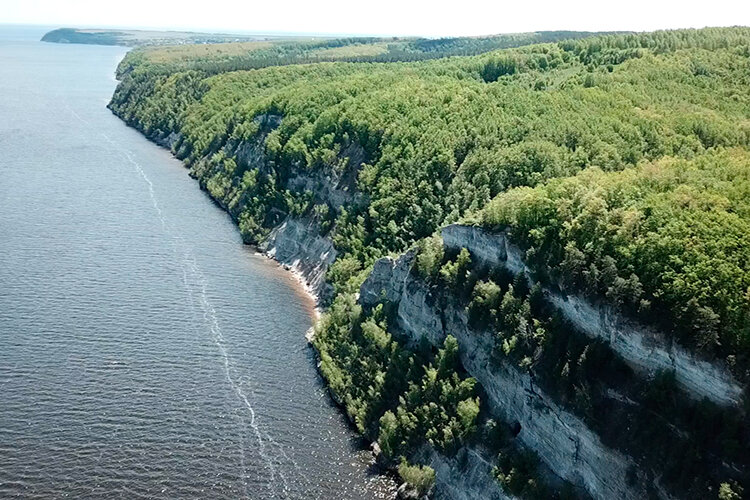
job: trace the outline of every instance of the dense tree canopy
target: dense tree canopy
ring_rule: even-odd
[[[484,209],[481,220],[492,227],[510,228],[513,236],[526,250],[529,262],[563,285],[584,290],[595,297],[604,297],[658,323],[664,328],[677,334],[682,341],[708,352],[722,352],[735,362],[738,355],[746,359],[750,345],[750,154],[745,149],[711,150],[690,160],[667,158],[619,172],[606,173],[598,169],[589,169],[574,177],[553,180],[540,187],[513,190],[499,196]]]
[[[457,347],[450,338],[438,353],[401,344],[386,303],[372,311],[363,311],[353,296],[375,259],[419,245],[415,271],[426,281],[463,299],[473,327],[495,329],[497,357],[519,368],[548,374],[547,391],[606,433],[598,383],[616,363],[605,349],[582,341],[548,311],[534,305],[539,291],[474,270],[469,252],[446,256],[434,232],[447,223],[464,220],[507,231],[523,249],[539,277],[570,291],[581,290],[657,325],[702,354],[722,356],[745,381],[750,351],[750,127],[750,28],[724,28],[603,36],[559,41],[565,34],[549,35],[551,42],[485,52],[494,48],[537,41],[536,35],[501,40],[347,40],[253,46],[217,54],[131,52],[120,68],[121,81],[110,105],[113,111],[154,139],[170,145],[210,194],[236,217],[246,242],[259,242],[286,216],[305,217],[330,238],[339,253],[327,276],[335,290],[330,309],[320,323],[315,343],[321,355],[321,372],[359,430],[379,442],[391,461],[426,443],[449,454],[483,429],[481,390],[451,360]],[[621,390],[637,393],[645,410],[630,417],[635,439],[612,444],[629,452],[654,438],[653,413],[662,412],[686,424],[696,441],[668,441],[671,452],[684,454],[686,467],[672,455],[647,454],[648,460],[673,462],[672,485],[689,476],[693,493],[705,491],[701,467],[711,438],[698,430],[704,422],[715,422],[727,451],[742,441],[741,427],[733,419],[697,406],[665,403],[672,386],[650,396],[634,381]],[[507,449],[495,472],[510,491],[529,496],[546,495],[547,488],[530,478],[535,460]],[[329,188],[313,192],[310,182],[336,184],[334,197]],[[421,481],[413,468],[403,471]],[[301,64],[326,59],[341,61]]]
[[[590,166],[614,171],[668,155],[690,158],[712,147],[746,145],[750,142],[748,75],[750,30],[740,28],[632,36],[627,35],[553,45],[537,45],[470,58],[388,65],[327,63],[225,73],[208,79],[194,72],[166,75],[136,72],[125,78],[113,100],[112,108],[148,134],[162,135],[179,130],[193,162],[215,153],[230,140],[247,140],[258,131],[257,117],[265,113],[283,116],[280,126],[265,137],[265,148],[276,166],[274,184],[282,189],[292,169],[324,169],[350,142],[363,146],[367,160],[358,173],[356,187],[370,199],[369,206],[350,209],[335,231],[350,233],[346,226],[362,223],[364,244],[371,254],[398,251],[469,211],[482,208],[492,197],[512,187],[537,184],[547,179],[568,175]],[[484,79],[510,60],[516,69],[489,84]],[[589,62],[604,52],[625,53],[620,58],[604,57],[599,65]],[[260,207],[251,214],[261,220],[269,207]],[[647,48],[638,48],[637,57],[631,53],[634,39]],[[356,255],[365,266],[373,255]],[[267,189],[264,179],[254,189]]]
[[[496,35],[492,36],[430,39],[414,38],[386,38],[362,37],[344,38],[294,37],[245,42],[216,44],[187,44],[175,46],[147,47],[132,51],[124,58],[117,71],[122,75],[137,68],[141,70],[147,65],[150,71],[167,73],[192,69],[210,74],[275,66],[330,61],[357,62],[381,62],[415,61],[454,56],[475,55],[499,49],[517,47],[534,43],[554,42],[560,40],[573,40],[592,36],[598,33],[567,31],[545,31],[541,32]]]

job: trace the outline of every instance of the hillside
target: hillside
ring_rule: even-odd
[[[93,29],[59,28],[44,34],[41,41],[53,43],[69,43],[82,44],[136,46],[153,46],[183,44],[211,44],[257,40],[264,39],[268,37],[228,34],[206,33],[171,31],[140,30],[118,29]]]
[[[338,61],[347,62],[396,62],[415,61],[455,56],[475,55],[503,48],[509,48],[544,42],[553,42],[564,39],[578,39],[593,36],[598,33],[565,31],[545,31],[530,33],[504,34],[484,37],[466,37],[433,39],[417,38],[402,38],[352,37],[346,38],[324,37],[268,38],[262,43],[239,43],[154,47],[148,47],[129,53],[121,63],[117,73],[122,74],[136,67],[141,71],[148,70],[153,72],[170,73],[189,70],[197,70],[210,74],[283,65]]]
[[[405,480],[427,491],[432,472],[399,464],[401,458],[436,470],[437,494],[446,497],[733,498],[750,480],[747,384],[750,374],[750,212],[746,203],[750,189],[750,28],[711,29],[611,35],[526,45],[474,55],[386,63],[388,54],[355,42],[290,50],[260,45],[208,53],[167,49],[133,51],[120,66],[121,82],[109,106],[118,116],[183,159],[203,188],[236,219],[244,239],[303,272],[328,308],[314,337],[324,378],[358,430],[379,444],[381,464],[398,469]],[[343,60],[307,64],[317,57]]]

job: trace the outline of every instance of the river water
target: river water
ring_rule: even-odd
[[[303,334],[311,327],[313,304],[290,275],[274,263],[243,246],[234,224],[197,186],[181,163],[122,123],[104,107],[115,87],[114,70],[125,48],[38,43],[45,29],[0,26],[0,498],[376,498],[384,496],[385,481],[372,473],[367,454],[325,392]]]

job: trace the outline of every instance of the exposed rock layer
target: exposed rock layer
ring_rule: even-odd
[[[330,239],[320,236],[319,231],[319,226],[312,221],[298,218],[289,217],[280,225],[273,229],[267,238],[258,245],[259,249],[279,262],[290,267],[304,277],[313,293],[319,297],[329,297],[332,291],[330,285],[325,282],[325,275],[328,268],[336,258],[337,253]]]
[[[512,366],[498,367],[490,358],[493,348],[492,334],[470,330],[464,308],[451,301],[443,309],[436,305],[427,286],[409,272],[414,255],[409,253],[396,260],[385,258],[377,262],[370,276],[361,287],[360,300],[364,306],[374,306],[382,296],[397,305],[397,328],[412,344],[418,344],[423,337],[439,347],[448,333],[458,339],[461,361],[466,371],[479,382],[485,391],[492,412],[506,421],[520,423],[521,429],[518,437],[524,445],[535,451],[549,468],[560,477],[583,488],[594,498],[613,498],[640,499],[646,495],[645,489],[627,478],[634,463],[630,458],[605,446],[594,432],[589,429],[581,419],[561,407],[534,384],[531,376]]]
[[[721,405],[737,405],[741,402],[742,389],[725,367],[702,360],[653,329],[624,316],[608,304],[596,303],[578,294],[564,295],[545,286],[545,297],[579,330],[592,337],[599,337],[607,341],[612,349],[636,370],[651,375],[658,371],[674,370],[676,381],[690,394],[699,399],[706,397]],[[445,247],[454,250],[467,247],[473,258],[480,260],[483,265],[494,267],[503,266],[513,273],[524,272],[530,274],[522,259],[523,253],[517,246],[513,245],[503,233],[493,234],[478,227],[455,224],[445,227],[442,232]]]
[[[472,500],[480,498],[484,500],[510,500],[515,498],[504,493],[496,479],[492,475],[493,457],[489,456],[480,449],[465,447],[460,448],[454,457],[447,457],[428,446],[422,446],[413,457],[418,462],[432,467],[436,473],[436,485],[435,498],[439,500],[443,499],[460,500]]]

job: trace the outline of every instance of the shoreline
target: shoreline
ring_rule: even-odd
[[[278,267],[287,272],[291,280],[295,282],[295,290],[310,300],[312,305],[309,312],[312,320],[312,324],[305,334],[305,338],[312,348],[312,342],[314,338],[315,329],[323,313],[319,296],[310,285],[303,272],[298,269],[295,265],[291,265],[281,262],[267,252],[260,250],[256,245],[250,245],[254,255],[260,256],[272,262]],[[317,350],[315,350],[316,354],[317,357]]]
[[[242,241],[242,245],[248,248],[252,253],[272,262],[279,268],[287,272],[288,279],[294,281],[294,291],[310,300],[309,313],[312,323],[304,335],[308,347],[311,351],[314,358],[314,366],[317,376],[320,380],[331,403],[347,423],[354,438],[359,440],[359,451],[368,454],[368,468],[375,471],[370,480],[382,481],[386,483],[383,487],[381,498],[385,500],[394,500],[398,498],[398,488],[402,483],[394,469],[380,465],[378,459],[377,442],[372,442],[365,436],[357,431],[355,424],[347,411],[344,403],[326,382],[320,370],[320,354],[313,342],[316,328],[323,312],[319,296],[310,284],[304,273],[298,266],[299,261],[289,264],[282,262],[269,252],[260,249],[258,245]],[[184,168],[189,172],[189,168],[182,160],[178,158],[168,145],[147,135],[137,128],[131,125],[113,112],[114,116],[128,127],[134,130],[147,140],[166,152]],[[199,188],[215,204],[232,219],[236,229],[239,233],[237,221],[232,215],[226,206],[216,199],[194,178]]]

